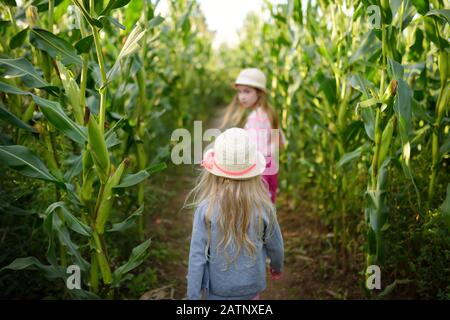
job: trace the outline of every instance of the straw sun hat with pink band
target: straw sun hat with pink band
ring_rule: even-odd
[[[248,179],[262,174],[266,167],[266,162],[262,153],[256,150],[256,146],[251,140],[247,131],[240,128],[230,128],[218,136],[214,143],[214,147],[205,152],[201,165],[209,172],[217,176],[238,180]]]
[[[236,79],[234,83],[234,88],[238,85],[245,85],[257,88],[267,93],[266,82],[266,77],[265,75],[260,69],[256,68],[246,68],[241,71]]]

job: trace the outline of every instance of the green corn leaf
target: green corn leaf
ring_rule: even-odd
[[[402,145],[402,162],[401,162],[403,171],[406,177],[410,179],[414,188],[416,194],[419,211],[422,211],[421,196],[418,188],[415,182],[414,176],[410,166],[410,152],[411,154],[410,134],[412,126],[412,92],[408,85],[403,79],[399,79],[397,93],[394,103],[394,110],[396,114]]]
[[[343,166],[348,163],[351,163],[360,157],[364,146],[360,146],[354,150],[343,155],[339,161],[337,165],[338,168]]]
[[[33,95],[33,99],[39,106],[45,116],[52,125],[66,135],[71,139],[77,143],[84,144],[87,140],[87,136],[86,129],[82,127],[77,124],[66,115],[62,109],[59,103],[54,101],[49,100]]]
[[[159,163],[157,164],[151,165],[151,166],[134,174],[131,174],[125,175],[122,179],[120,184],[114,187],[115,188],[124,188],[132,186],[137,184],[143,181],[149,177],[151,175],[155,173],[163,170],[167,168],[167,165],[164,163]]]
[[[126,20],[125,18],[124,25],[125,25],[127,30],[131,30],[133,27],[139,20],[141,16],[141,13],[143,9],[143,2],[141,1],[131,1],[127,6],[125,9],[125,14]]]
[[[0,91],[7,93],[22,95],[31,95],[31,93],[20,89],[16,87],[6,83],[0,81]]]
[[[16,7],[17,5],[15,0],[1,0],[1,2],[8,6],[12,7]]]
[[[412,281],[408,279],[403,279],[401,280],[394,280],[394,282],[386,286],[385,288],[378,296],[379,299],[383,299],[389,296],[390,293],[396,288],[398,284],[406,284]]]
[[[415,131],[413,135],[414,136],[412,140],[411,141],[411,145],[416,145],[420,143],[423,143],[426,136],[428,136],[431,126],[428,124],[425,125],[425,126]]]
[[[23,146],[17,145],[12,145],[10,146],[0,146],[0,161],[6,165],[14,169],[19,171],[23,175],[44,180],[53,182],[59,184],[63,183],[52,175],[42,161],[27,148]]]
[[[29,28],[28,27],[22,30],[12,37],[9,43],[9,45],[12,50],[22,46],[25,41],[26,37],[28,33]]]
[[[101,15],[107,15],[111,10],[123,7],[127,5],[131,0],[110,0],[107,5],[104,9],[100,14]]]
[[[146,30],[142,28],[138,23],[134,28],[129,35],[116,60],[112,68],[108,71],[107,76],[108,82],[113,81],[117,75],[120,66],[123,60],[136,52],[140,49],[139,41],[145,34]]]
[[[114,187],[116,188],[124,188],[132,186],[137,184],[143,181],[151,175],[145,170],[142,170],[134,174],[130,174],[126,175],[122,178],[121,183],[118,185]]]
[[[373,109],[371,108],[363,108],[361,111],[361,115],[363,119],[365,130],[368,137],[373,141],[375,140],[374,128],[375,124],[375,114]]]
[[[37,72],[29,61],[24,58],[19,58],[15,59],[0,59],[0,66],[4,67],[3,73],[1,71],[1,75],[6,78],[20,78],[27,87],[34,88],[38,88],[51,87]]]
[[[71,289],[73,290],[69,290],[70,295],[75,299],[80,300],[101,300],[101,297],[96,294],[92,292],[80,289]]]
[[[58,214],[54,214],[50,213],[53,218],[52,226],[54,231],[55,230],[59,240],[61,244],[67,247],[68,251],[74,258],[75,263],[79,266],[81,270],[85,271],[89,270],[89,264],[82,256],[78,246],[72,240],[70,234],[68,230],[65,226],[63,222],[59,217]]]
[[[447,23],[450,24],[450,9],[442,9],[440,10],[431,10],[426,13],[425,16],[434,16],[438,17]]]
[[[52,213],[57,209],[59,209],[59,211],[64,217],[64,221],[70,229],[84,236],[89,237],[93,234],[91,228],[83,223],[77,218],[70,213],[66,206],[64,202],[55,202],[48,207],[45,212],[45,215],[48,215]]]
[[[396,97],[394,104],[394,110],[397,115],[399,123],[400,133],[402,137],[404,144],[409,138],[408,137],[411,130],[412,110],[412,94],[410,89],[407,83],[402,79],[398,79],[398,89]]]
[[[43,264],[36,258],[34,257],[27,257],[23,258],[18,258],[8,265],[0,269],[0,271],[3,271],[7,269],[16,270],[21,270],[34,266],[39,268],[43,268],[50,267]]]
[[[440,154],[442,158],[445,155],[450,152],[450,133],[449,133],[444,137],[443,142],[440,148]]]
[[[369,96],[369,92],[367,88],[370,87],[374,88],[373,87],[373,84],[369,81],[363,78],[359,75],[352,75],[349,82],[350,85],[357,90],[363,93],[363,98],[367,99]]]
[[[122,142],[119,138],[115,132],[112,132],[112,133],[108,135],[106,133],[105,136],[107,136],[106,141],[106,145],[108,149],[110,149],[122,143]]]
[[[47,251],[47,258],[52,264],[56,264],[57,262],[55,250],[55,244],[54,235],[57,235],[62,245],[66,246],[71,254],[75,259],[76,264],[84,271],[89,270],[89,263],[82,257],[77,245],[72,242],[70,235],[65,225],[74,231],[86,237],[90,237],[92,233],[91,228],[87,226],[74,217],[65,206],[64,202],[57,202],[50,205],[45,212],[45,216],[43,225],[46,233],[49,238],[49,245]],[[62,221],[60,217],[63,217],[64,223]]]
[[[161,16],[159,15],[150,20],[149,24],[148,25],[148,29],[154,28],[158,26],[159,25],[164,22],[164,18]]]
[[[167,168],[167,164],[165,162],[161,162],[161,163],[152,164],[152,165],[145,169],[149,174],[152,174],[163,170]]]
[[[437,21],[435,20],[441,20],[435,17],[437,16],[430,16],[428,17],[424,17],[425,27],[425,33],[428,39],[432,41],[436,46],[442,50],[443,50],[448,47],[449,47],[449,41],[445,38],[443,38],[440,34],[438,23],[434,23]]]
[[[111,22],[112,24],[121,29],[124,30],[127,28],[119,22],[114,18],[110,16],[99,16],[99,19],[103,21],[103,20],[107,20]]]
[[[126,123],[127,116],[123,116],[117,115],[117,117],[118,121],[115,122],[113,126],[108,129],[105,134],[105,138],[106,140],[110,139],[112,135],[114,135],[116,130],[123,127]]]
[[[191,12],[195,3],[193,2],[191,2],[187,11],[177,22],[177,28],[181,29],[186,34],[189,32],[190,28],[190,19]]]
[[[56,248],[56,244],[53,229],[53,215],[51,214],[47,214],[44,218],[43,225],[44,232],[47,234],[49,243],[48,244],[46,255],[47,260],[53,265],[57,265]]]
[[[390,78],[393,79],[398,80],[403,78],[404,72],[404,67],[399,63],[392,59],[388,58],[388,73]]]
[[[19,258],[15,259],[12,263],[0,269],[0,272],[8,269],[12,270],[37,269],[43,271],[47,278],[51,279],[60,278],[65,279],[66,276],[64,268],[50,265],[45,265],[38,260],[37,258],[33,257],[25,257],[23,258]]]
[[[383,19],[386,24],[390,24],[392,21],[392,16],[393,18],[392,11],[390,5],[389,0],[380,0],[381,8],[381,14],[384,19]]]
[[[30,132],[37,132],[34,128],[21,120],[15,116],[15,115],[5,108],[4,104],[0,101],[0,119],[2,119],[12,125]]]
[[[131,255],[129,259],[126,263],[115,270],[113,275],[114,277],[113,286],[118,286],[124,275],[140,265],[147,257],[147,250],[151,242],[150,238],[144,242],[133,249]]]
[[[434,120],[434,119],[427,111],[425,107],[422,103],[419,103],[416,99],[412,98],[412,108],[413,114],[419,118],[420,119],[425,120],[428,124],[432,124]]]
[[[70,181],[73,177],[77,176],[82,170],[82,155],[73,155],[64,161],[64,165],[68,166],[69,167],[64,174],[64,178],[66,181]]]
[[[64,183],[64,187],[68,193],[69,196],[72,203],[79,206],[81,205],[80,199],[77,193],[74,185],[70,183],[66,182]]]
[[[352,64],[361,59],[365,59],[367,56],[376,52],[381,48],[381,43],[378,41],[376,41],[375,30],[371,30],[364,36],[364,40],[361,45],[357,50],[350,58],[349,63]]]
[[[93,46],[94,42],[94,40],[93,35],[88,35],[90,36],[85,37],[76,42],[74,46],[77,52],[77,54],[89,53]]]
[[[56,59],[57,55],[61,55],[61,60],[64,65],[71,65],[69,64],[81,65],[81,60],[73,46],[65,40],[46,30],[34,27],[30,31],[30,43],[37,48],[46,52],[53,58]]]
[[[113,224],[112,228],[106,231],[111,232],[123,232],[135,226],[135,221],[136,221],[138,217],[142,216],[142,214],[144,210],[144,205],[141,205],[137,210],[123,221],[119,223]]]
[[[33,5],[34,5],[38,8],[38,12],[41,13],[48,12],[49,7],[48,0],[33,0]],[[67,0],[54,0],[54,17],[56,21],[58,21],[56,18],[58,17],[57,12],[58,14],[59,9],[65,5]]]
[[[422,15],[425,15],[429,10],[429,0],[412,0],[412,1],[413,6],[418,10],[416,11]]]
[[[67,16],[68,9],[70,4],[70,1],[68,0],[56,0],[54,4],[54,21],[60,21],[65,18],[62,16],[66,15]],[[47,7],[48,9],[48,4]]]

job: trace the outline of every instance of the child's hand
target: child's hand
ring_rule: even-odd
[[[279,273],[274,270],[275,269],[270,268],[270,273],[272,281],[273,280],[278,280],[280,279],[282,274],[281,272]]]

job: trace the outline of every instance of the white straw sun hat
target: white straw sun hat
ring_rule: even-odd
[[[259,69],[255,68],[246,68],[248,69],[243,69],[239,74],[235,81],[234,85],[246,85],[258,88],[264,91],[265,92],[267,91],[266,86],[266,77],[264,73]]]
[[[246,130],[239,128],[230,128],[218,136],[214,143],[214,147],[205,152],[201,166],[214,175],[238,180],[248,179],[262,174],[266,167],[266,162],[262,153],[257,151],[255,143],[251,141],[249,134]]]

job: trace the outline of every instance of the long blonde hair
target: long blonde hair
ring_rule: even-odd
[[[231,103],[227,106],[223,120],[221,124],[221,129],[232,127],[244,127],[246,119],[248,114],[253,108],[246,108],[241,106],[239,102],[238,96],[236,93],[233,98]],[[258,98],[254,106],[261,106],[262,110],[267,113],[271,124],[272,129],[279,129],[279,119],[277,114],[275,111],[273,106],[268,103],[265,92],[257,88],[251,87],[256,90],[257,90]]]
[[[219,213],[217,221],[220,233],[223,237],[219,241],[216,249],[218,254],[222,249],[228,264],[236,260],[242,248],[246,250],[250,257],[256,258],[257,247],[250,237],[248,231],[255,213],[257,209],[258,223],[255,227],[257,236],[262,240],[264,230],[263,223],[263,210],[267,213],[269,223],[266,230],[266,236],[271,233],[273,221],[275,219],[275,210],[268,194],[268,190],[261,176],[257,176],[246,180],[235,180],[216,176],[203,169],[197,180],[196,185],[187,196],[184,207],[195,207],[206,200],[207,206],[204,222],[208,231],[208,243],[205,250],[206,257],[209,258],[209,250],[211,238],[211,219],[214,208],[219,208]],[[236,254],[230,259],[226,250],[233,243],[236,248]],[[186,202],[191,198],[193,199],[191,203],[186,206]]]

